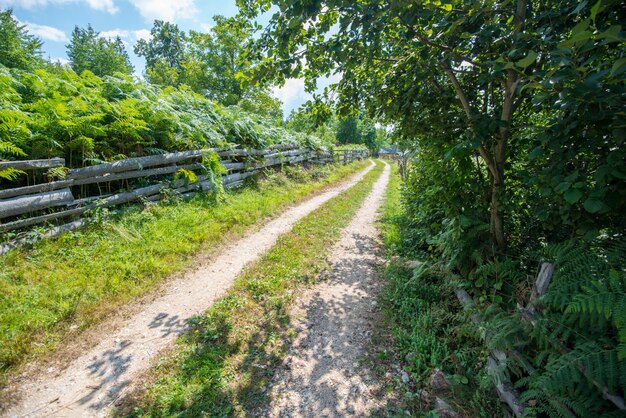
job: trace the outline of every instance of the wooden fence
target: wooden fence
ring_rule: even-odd
[[[0,244],[0,254],[36,239],[54,237],[66,231],[74,230],[86,224],[85,214],[96,209],[110,207],[140,200],[155,201],[161,199],[167,191],[185,196],[202,191],[212,191],[213,184],[202,162],[204,155],[215,153],[219,156],[221,165],[228,171],[222,178],[222,183],[225,188],[235,187],[264,168],[304,162],[322,164],[333,162],[347,163],[367,157],[367,153],[359,150],[341,150],[326,152],[298,148],[292,145],[278,145],[265,150],[225,149],[195,150],[132,158],[81,168],[69,169],[62,179],[14,188],[0,189],[0,232],[22,231],[34,225],[49,223],[53,221],[60,224],[34,237],[26,234]],[[24,170],[45,170],[64,167],[65,161],[61,157],[42,160],[0,162],[0,169],[13,168]],[[175,179],[175,175],[182,170],[193,171],[196,175],[196,181],[192,182],[187,179]]]

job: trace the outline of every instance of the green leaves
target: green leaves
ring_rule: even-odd
[[[622,57],[622,58],[617,59],[611,68],[610,75],[612,77],[620,75],[626,71],[626,57]]]
[[[76,26],[72,34],[71,40],[67,47],[67,52],[72,69],[79,74],[87,70],[98,76],[112,75],[116,73],[131,74],[133,70],[129,57],[120,38],[110,39],[104,38],[89,25],[85,28],[80,28]]]
[[[583,192],[579,189],[573,188],[571,188],[564,192],[564,197],[567,202],[571,204],[575,204],[576,203],[582,198],[583,194]]]
[[[4,156],[12,156],[23,157],[27,155],[21,148],[14,144],[10,142],[6,141],[0,141],[0,160]]]
[[[598,0],[590,10],[591,16],[591,18],[594,24],[596,23],[596,17],[600,11],[601,12],[604,8],[604,6],[602,6],[602,0]]]
[[[31,72],[11,71],[0,65],[0,159],[64,157],[69,168],[84,166],[113,159],[189,149],[199,149],[234,144],[247,147],[258,148],[277,143],[301,144],[313,147],[324,146],[314,135],[302,136],[276,125],[277,114],[270,112],[278,106],[274,99],[263,95],[260,89],[244,106],[224,108],[185,87],[178,89],[171,87],[162,88],[138,80],[132,76],[98,77],[88,71],[78,75],[68,68]],[[5,172],[2,178],[14,180],[22,173]],[[252,112],[261,107],[258,116]]]
[[[21,175],[25,175],[27,173],[26,172],[12,168],[8,168],[4,169],[0,169],[0,179],[4,179],[10,181],[14,181],[18,179]]]
[[[10,68],[15,68],[25,70],[32,70],[42,65],[43,61],[41,57],[42,52],[41,48],[43,43],[38,37],[28,34],[25,25],[20,24],[13,16],[12,9],[0,11],[0,64]]]
[[[563,193],[571,187],[571,183],[569,182],[562,182],[555,187],[555,191],[558,193]]]
[[[536,52],[531,50],[532,51],[529,51],[525,58],[522,59],[517,61],[516,64],[517,66],[522,68],[524,69],[526,68],[535,62],[538,55]]]
[[[607,211],[609,209],[607,205],[601,200],[597,198],[591,197],[590,197],[585,200],[583,207],[584,206],[585,210],[586,210],[591,213],[594,214]]]

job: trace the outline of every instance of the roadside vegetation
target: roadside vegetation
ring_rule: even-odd
[[[490,415],[489,405],[502,393],[513,416],[623,416],[626,410],[626,154],[625,132],[626,47],[624,3],[616,0],[531,2],[526,0],[483,2],[456,0],[413,2],[381,2],[345,0],[298,2],[238,1],[245,18],[255,18],[275,6],[280,7],[255,44],[254,54],[272,57],[254,68],[259,79],[273,81],[302,76],[310,85],[331,73],[343,75],[340,82],[328,89],[325,97],[347,114],[365,111],[393,129],[393,140],[402,151],[402,212],[391,249],[408,260],[422,262],[421,266],[392,279],[393,297],[407,367],[422,386],[431,367],[439,367],[450,380],[467,381],[474,401],[461,404],[471,414]],[[487,393],[480,390],[476,378],[483,362],[492,370]],[[535,288],[538,273],[554,267],[546,289]],[[460,301],[472,312],[461,327]],[[306,66],[293,65],[294,55],[307,62]],[[452,308],[448,321],[442,308]],[[413,329],[428,330],[420,337]],[[312,106],[322,112],[326,104]],[[478,339],[485,349],[476,350]]]
[[[65,167],[28,172],[10,168],[0,168],[0,188],[10,188],[62,179],[69,168],[82,167],[126,158],[213,147],[264,148],[279,144],[294,144],[316,150],[334,147],[339,122],[316,124],[310,114],[284,120],[280,102],[271,96],[270,87],[252,82],[244,76],[256,61],[243,57],[252,35],[252,25],[216,15],[216,24],[208,33],[184,32],[174,23],[155,21],[149,39],[138,42],[134,51],[146,59],[145,80],[135,76],[122,40],[103,38],[93,26],[76,27],[67,46],[69,65],[43,60],[42,41],[16,19],[11,9],[0,11],[0,161],[64,157]],[[218,196],[198,196],[185,202],[172,194],[165,203],[129,206],[113,212],[98,209],[89,213],[90,226],[82,231],[65,234],[58,239],[34,244],[31,248],[11,251],[0,259],[0,385],[9,369],[48,350],[154,287],[166,276],[189,266],[200,248],[215,250],[220,244],[243,233],[246,229],[321,188],[363,168],[365,162],[342,167],[288,167],[255,184]],[[341,142],[348,148],[377,147],[383,133],[368,119],[360,117],[356,140],[343,136]],[[221,174],[224,168],[212,160],[205,164],[213,174]],[[33,229],[17,233],[21,237],[34,237],[45,229]],[[127,189],[143,182],[139,180],[112,185]],[[15,238],[15,231],[1,234],[2,241]],[[184,171],[176,174],[193,182],[195,177]],[[94,194],[81,190],[80,196]]]
[[[290,328],[289,305],[305,287],[317,282],[327,265],[326,258],[329,251],[371,190],[374,182],[381,176],[384,165],[377,161],[377,166],[353,187],[329,201],[297,223],[292,231],[280,237],[272,249],[243,273],[226,296],[217,301],[205,314],[190,319],[194,329],[179,339],[178,345],[155,366],[147,380],[151,383],[122,409],[132,417],[150,416],[227,416],[258,412],[266,405],[268,385],[275,369],[284,355],[295,331]]]
[[[193,265],[193,256],[200,251],[212,253],[222,244],[241,235],[252,226],[304,198],[324,186],[338,181],[364,168],[368,162],[356,162],[349,165],[313,166],[307,169],[298,166],[287,167],[281,172],[271,172],[257,183],[250,181],[248,186],[228,192],[217,199],[212,195],[199,195],[189,200],[182,200],[173,196],[165,203],[129,206],[107,216],[104,212],[93,215],[94,223],[84,230],[65,234],[56,240],[37,242],[32,248],[15,250],[0,258],[0,371],[2,375],[28,357],[47,352],[69,335],[79,332],[140,295],[152,289],[167,276]]]
[[[391,352],[385,356],[408,375],[410,380],[403,382],[398,378],[392,390],[397,391],[399,402],[391,411],[409,412],[411,416],[434,416],[442,412],[436,398],[444,400],[461,416],[500,416],[504,414],[498,403],[490,393],[489,377],[484,369],[487,352],[479,337],[475,336],[465,313],[454,296],[454,284],[425,263],[417,267],[406,267],[406,259],[398,258],[398,254],[406,254],[411,245],[406,236],[406,216],[401,199],[401,180],[395,164],[383,208],[380,226],[382,232],[384,245],[389,262],[384,271],[384,290],[381,296],[381,302],[392,343],[385,348]]]

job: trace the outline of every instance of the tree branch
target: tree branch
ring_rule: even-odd
[[[470,104],[466,96],[463,91],[461,86],[453,72],[451,71],[450,66],[446,63],[442,63],[441,65],[451,82],[466,114],[468,118],[471,130],[473,122],[472,112]],[[502,181],[502,175],[495,163],[493,158],[485,147],[481,143],[477,148],[480,155],[487,165],[488,168],[493,177],[497,181]]]
[[[446,45],[440,44],[432,41],[423,35],[422,35],[411,26],[409,26],[414,32],[416,37],[425,44],[433,47],[450,53],[456,58],[471,64],[474,66],[481,68],[487,68],[488,66],[484,64],[476,62],[471,58],[462,55],[456,52],[453,48]]]
[[[444,71],[450,80],[466,114],[471,124],[472,120],[472,113],[470,105],[468,100],[462,89],[458,80],[454,74],[450,67],[447,63],[442,63],[441,65]]]

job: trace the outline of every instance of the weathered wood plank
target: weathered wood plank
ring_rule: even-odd
[[[16,221],[10,222],[4,224],[0,224],[0,231],[8,231],[23,228],[34,225],[57,219],[73,216],[79,215],[87,211],[90,207],[85,206],[61,211],[49,214],[37,216],[25,219],[21,219]]]
[[[0,190],[0,199],[3,199],[16,196],[22,196],[47,191],[56,190],[73,186],[84,185],[121,180],[170,174],[182,169],[195,170],[203,167],[200,163],[177,166],[176,165],[144,170],[139,170],[113,174],[107,174],[79,179],[73,179],[57,181],[35,185],[3,190]]]
[[[167,184],[159,184],[138,189],[128,192],[119,193],[103,198],[98,202],[87,206],[34,217],[15,221],[10,223],[0,224],[0,230],[5,231],[21,228],[69,216],[79,215],[90,209],[97,207],[106,207],[126,203],[139,198],[156,194],[165,188],[170,186]],[[149,170],[140,170],[135,172],[125,173],[118,175],[106,176],[108,181],[117,180],[119,175],[125,178],[132,177],[141,177],[144,175],[154,175],[174,172],[181,168],[199,168],[200,164],[183,166],[175,166]],[[210,190],[210,182],[201,182],[207,177],[203,176],[198,176],[198,182],[185,186],[181,186],[190,190],[200,188],[204,190]],[[231,181],[231,179],[241,179],[250,176],[237,173],[237,175],[224,177],[225,182]],[[184,184],[184,180],[178,180],[178,185]],[[101,177],[90,179],[93,183]],[[94,200],[98,197],[93,197],[88,200]],[[0,205],[0,219],[2,214]]]
[[[521,403],[517,391],[513,386],[510,381],[503,379],[499,370],[499,362],[490,355],[487,360],[487,371],[494,381],[497,393],[501,400],[509,406],[514,415],[519,417],[523,416],[525,407]]]
[[[87,224],[87,220],[81,219],[69,223],[52,228],[45,233],[34,237],[34,239],[37,240],[59,237],[63,233],[79,229]],[[5,253],[11,250],[32,242],[33,241],[33,237],[23,237],[0,244],[0,255]]]
[[[263,163],[253,163],[247,166],[245,170],[259,170],[259,169],[277,165],[286,164],[290,164],[294,163],[308,160],[308,156],[298,156],[285,159],[282,160],[278,158],[267,160]]]
[[[222,151],[218,152],[219,157],[242,156],[261,156],[268,152],[267,150],[243,149],[233,149],[231,150]]]
[[[49,214],[45,214],[0,225],[2,231],[18,229],[52,220],[73,216],[79,216],[89,209],[119,205],[143,198],[147,200],[161,200],[160,191],[171,186],[178,192],[189,194],[201,190],[208,191],[212,189],[212,184],[203,176],[198,176],[198,182],[191,184],[182,179],[172,183],[161,183],[126,192],[75,200],[66,193],[70,191],[68,186],[104,182],[172,173],[182,168],[189,169],[197,169],[202,166],[198,163],[177,166],[173,165],[151,169],[139,169],[132,171],[115,171],[119,170],[129,170],[141,163],[145,163],[144,157],[140,157],[121,167],[115,162],[86,168],[93,177],[82,177],[87,171],[73,172],[76,178],[21,188],[9,189],[3,194],[0,190],[0,196],[13,196],[13,193],[30,194],[0,201],[5,204],[5,213],[12,213],[3,217],[16,215],[14,205],[18,200],[23,203],[25,199],[35,202],[44,195],[52,195],[44,199],[50,200],[57,194],[66,195],[67,201],[59,205],[76,205],[88,203],[84,206],[76,207]],[[278,153],[265,150],[255,150],[251,153],[247,150],[231,150],[233,155],[271,155],[262,163],[233,162],[226,160],[220,162],[230,170],[248,169],[244,172],[233,173],[223,177],[224,187],[229,188],[242,184],[244,179],[254,175],[262,168],[282,164],[313,160],[313,156],[310,150],[302,150],[292,145],[281,147],[270,147],[292,150]],[[54,207],[48,204],[28,205],[26,212]],[[170,153],[175,154],[174,158],[191,158],[188,153]],[[104,169],[113,170],[100,175],[92,175]],[[0,205],[0,219],[4,216]],[[153,164],[156,160],[151,160],[147,164]],[[66,188],[66,190],[52,191],[61,188]]]
[[[82,179],[74,180],[73,185],[82,185],[130,179],[170,174],[174,173],[181,169],[196,170],[203,167],[201,163],[196,163],[194,164],[188,164],[179,166],[175,165],[144,170],[129,171],[116,174],[109,174]]]
[[[58,206],[65,206],[73,203],[74,198],[69,188],[66,189],[36,194],[5,199],[0,201],[0,219],[25,213]]]
[[[70,170],[66,179],[80,179],[127,171],[138,170],[143,170],[144,168],[162,165],[171,164],[188,159],[201,157],[206,151],[215,151],[214,148],[209,150],[195,150],[171,153],[144,157],[130,158],[109,163],[102,164],[76,169]]]
[[[0,161],[0,170],[10,168],[22,170],[27,170],[44,169],[64,166],[65,162],[64,158],[58,158],[34,160],[10,161]]]
[[[538,275],[530,297],[529,304],[529,309],[535,310],[534,305],[537,299],[541,297],[546,293],[554,271],[554,264],[546,262],[541,264],[540,270]]]
[[[236,162],[238,163],[232,162],[228,162],[230,163],[222,163],[222,167],[223,166],[229,171],[233,171],[243,169],[245,168],[246,164],[245,162]]]
[[[275,144],[269,147],[268,146],[268,150],[274,150],[278,149],[283,150],[293,149],[297,149],[301,148],[301,145],[297,144]]]
[[[0,199],[6,199],[11,197],[28,195],[43,192],[47,192],[60,189],[69,187],[73,185],[73,180],[64,180],[60,181],[55,181],[47,183],[43,183],[34,185],[15,188],[9,189],[0,190]]]
[[[282,158],[301,155],[307,152],[308,151],[298,150],[293,150],[291,151],[281,152],[264,154],[264,158],[268,159],[279,158],[283,157]]]
[[[507,404],[515,416],[519,417],[523,416],[525,408],[520,399],[518,393],[510,381],[504,379],[499,371],[498,363],[506,361],[506,354],[499,350],[492,350],[492,354],[488,359],[487,370],[494,380],[496,390],[501,400]],[[455,293],[463,308],[467,310],[472,309],[474,303],[470,295],[464,289],[456,288]],[[480,321],[476,314],[472,314],[471,319],[474,324],[480,325]],[[488,336],[484,336],[484,339],[488,339]]]

